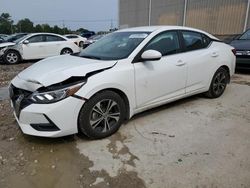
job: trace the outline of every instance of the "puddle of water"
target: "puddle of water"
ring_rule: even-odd
[[[8,87],[4,87],[0,88],[0,100],[3,100],[8,99],[9,95],[8,91]]]

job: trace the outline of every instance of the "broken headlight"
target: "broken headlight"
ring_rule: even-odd
[[[3,54],[7,48],[8,47],[4,47],[0,48],[0,53]]]
[[[35,92],[29,97],[32,102],[40,104],[44,104],[53,103],[59,101],[75,94],[84,84],[85,83],[82,83],[75,85],[61,89],[56,90],[52,91],[44,92]]]

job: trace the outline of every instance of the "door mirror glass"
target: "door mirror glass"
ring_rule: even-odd
[[[29,42],[30,41],[27,40],[23,41],[23,44],[29,44]]]
[[[162,56],[162,55],[159,51],[153,50],[147,50],[146,52],[145,50],[141,56],[142,60],[151,60],[149,61],[160,60]]]

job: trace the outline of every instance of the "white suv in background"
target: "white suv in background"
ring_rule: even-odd
[[[34,34],[29,34],[17,40],[12,43],[6,43],[0,44],[0,57],[2,57],[5,63],[10,64],[15,64],[22,60],[41,59],[48,57],[60,55],[65,54],[77,53],[81,51],[80,50],[78,46],[73,42],[69,40],[65,37],[60,35],[49,33],[32,33]]]

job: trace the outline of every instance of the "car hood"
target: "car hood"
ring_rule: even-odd
[[[17,75],[19,78],[28,82],[29,82],[46,87],[54,84],[62,82],[72,77],[84,77],[88,73],[104,69],[109,68],[115,65],[117,61],[104,61],[82,58],[77,56],[67,55],[61,55],[63,56],[58,56],[45,59],[40,61],[26,69]]]
[[[229,44],[232,46],[237,50],[250,50],[250,40],[234,40]]]
[[[12,46],[16,45],[16,43],[8,42],[4,42],[0,44],[0,48],[5,47]]]

